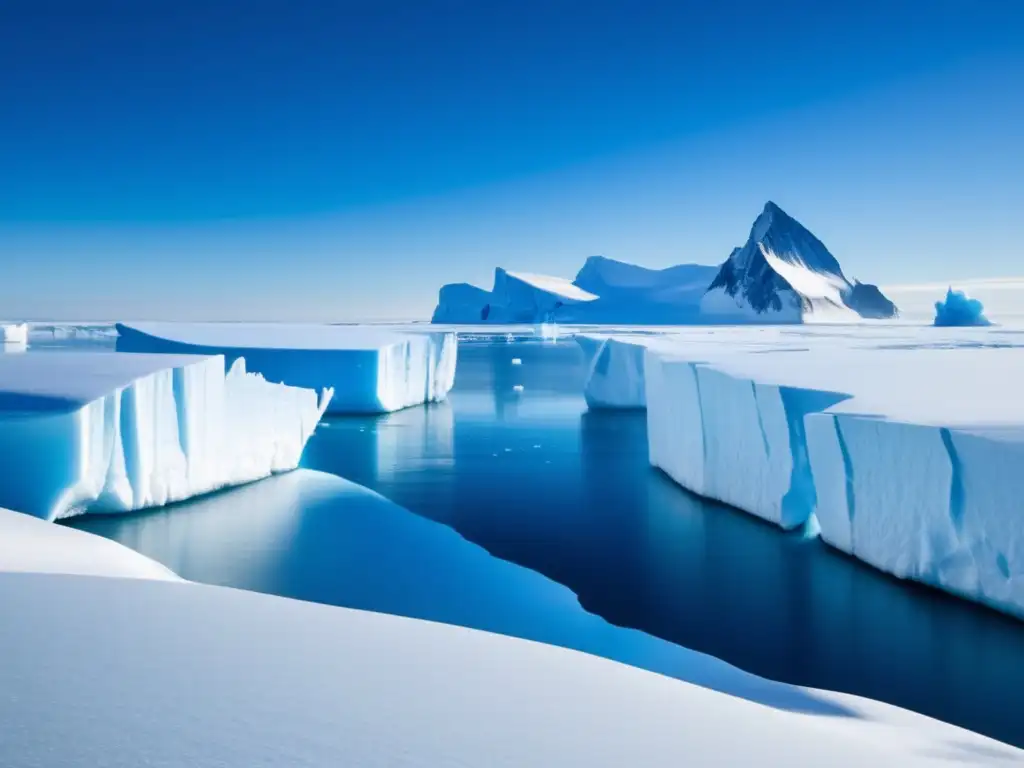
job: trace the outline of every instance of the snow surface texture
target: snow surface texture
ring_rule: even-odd
[[[0,508],[0,572],[34,572],[176,580],[176,576],[164,566],[113,541],[81,531],[47,522],[31,516]]]
[[[23,324],[0,324],[0,344],[18,344],[23,345],[27,343],[28,335],[28,325]]]
[[[457,351],[456,334],[449,332],[397,332],[392,330],[350,326],[219,323],[146,323],[118,325],[118,351],[205,354],[223,354],[230,364],[243,357],[248,369],[263,375],[267,380],[316,390],[330,388],[335,392],[328,409],[332,413],[381,413],[445,399],[454,383]]]
[[[0,461],[9,480],[0,486],[0,505],[48,520],[91,512],[122,512],[169,503],[295,468],[330,398],[331,390],[315,391],[266,382],[261,375],[246,373],[244,361],[238,359],[226,374],[223,356],[131,355],[110,352],[57,352],[0,357]]]
[[[830,322],[896,317],[897,308],[876,286],[847,280],[837,260],[814,235],[770,201],[755,221],[745,246],[736,249],[719,268],[689,263],[657,271],[599,256],[589,258],[572,283],[560,278],[518,274],[498,268],[491,293],[464,283],[442,286],[432,322],[457,324],[557,322],[567,324],[667,325]]]
[[[935,312],[934,325],[939,327],[986,326],[991,324],[984,312],[984,306],[980,300],[969,298],[964,291],[954,291],[950,286],[944,300],[935,303]]]
[[[1024,332],[1011,330],[874,327],[870,330],[809,325],[800,331],[775,328],[695,329],[664,336],[657,345],[641,339],[645,362],[638,368],[630,354],[609,355],[601,386],[606,404],[635,391],[638,374],[645,382],[650,462],[692,492],[730,504],[787,529],[819,526],[824,541],[900,578],[914,579],[1024,618],[1024,519],[1014,513],[1024,488],[1019,467],[1024,458],[1024,408],[1016,388],[1024,373]]]
[[[745,246],[734,250],[712,282],[701,302],[702,314],[719,318],[720,322],[799,323],[808,318],[840,321],[861,318],[890,318],[897,315],[896,307],[873,285],[849,282],[838,262],[821,241],[771,201],[755,221]]]
[[[836,694],[821,694],[844,704],[842,714],[824,716],[784,711],[578,652],[449,625],[296,601],[199,584],[30,573],[0,573],[0,611],[13,631],[0,633],[0,689],[4,765],[12,767],[76,768],[87,764],[126,768],[158,762],[168,768],[211,768],[215,766],[606,766],[677,766],[681,756],[692,766],[890,766],[1011,765],[1024,759],[1021,751],[955,727],[874,702]]]

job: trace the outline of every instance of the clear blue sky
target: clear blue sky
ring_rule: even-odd
[[[772,198],[821,236],[851,275],[880,283],[1024,273],[1024,3],[1017,0],[756,0],[633,2],[344,2],[175,0],[8,0],[0,3],[0,317],[83,319],[352,319],[428,317],[441,283],[464,280],[489,285],[494,265],[572,276],[586,257],[596,253],[657,267],[685,261],[719,263],[744,237],[765,200]]]

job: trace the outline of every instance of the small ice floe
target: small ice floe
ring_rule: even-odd
[[[517,366],[522,365],[522,361],[521,358],[514,358],[510,361],[512,365]]]

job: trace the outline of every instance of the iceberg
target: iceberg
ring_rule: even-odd
[[[845,276],[837,260],[814,235],[770,200],[754,223],[746,244],[734,250],[723,264],[701,301],[701,314],[721,322],[802,323],[807,318],[837,320],[868,318],[883,319],[897,316],[897,308],[874,285],[851,282]]]
[[[596,296],[582,289],[565,279],[546,275],[508,271],[500,267],[495,270],[494,285],[490,292],[465,283],[445,285],[440,292],[438,305],[432,317],[432,323],[473,324],[538,324],[554,320],[562,307],[596,300]]]
[[[304,388],[334,390],[329,406],[329,413],[382,413],[445,399],[454,383],[458,340],[453,332],[403,332],[363,326],[298,325],[262,323],[118,323],[117,350],[130,352],[204,354],[224,355],[230,364],[243,357],[247,368],[271,381]]]
[[[158,506],[296,468],[305,445],[330,401],[331,390],[316,391],[267,382],[262,376],[246,372],[245,361],[238,358],[226,373],[222,356],[127,354],[111,352],[57,352],[0,357],[0,460],[10,481],[0,485],[0,506],[48,520],[86,513],[116,513]]]
[[[875,328],[869,332],[848,327],[806,326],[796,333],[776,328],[697,329],[659,337],[658,342],[587,337],[579,342],[598,360],[603,353],[607,368],[590,365],[588,402],[622,403],[642,378],[646,406],[650,463],[688,490],[725,503],[786,529],[820,530],[822,541],[896,577],[914,580],[1024,618],[1024,521],[1013,512],[1024,488],[1016,467],[1024,458],[1024,410],[1014,386],[1024,377],[1024,350],[1015,335],[986,329]],[[643,365],[632,356],[642,347]],[[614,350],[633,345],[632,355]]]
[[[27,324],[22,323],[18,324],[0,324],[0,344],[5,344],[26,345],[28,337],[28,328]]]
[[[981,301],[968,297],[964,291],[956,291],[949,287],[944,300],[935,303],[935,312],[934,325],[940,327],[971,326],[987,326],[991,324],[984,312],[984,307]]]

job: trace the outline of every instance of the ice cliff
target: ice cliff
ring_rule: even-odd
[[[763,328],[683,331],[657,340],[623,337],[585,339],[581,344],[604,351],[606,366],[590,365],[586,396],[592,407],[646,406],[650,462],[688,490],[725,503],[787,529],[819,530],[823,541],[897,577],[915,580],[1024,618],[1024,522],[1015,512],[1024,487],[1018,467],[1024,459],[1024,412],[1015,385],[1024,375],[1024,355],[1010,336],[981,337],[988,329],[966,329],[941,336],[923,335],[927,328],[895,332],[890,326],[873,336],[831,331],[795,333]],[[635,394],[642,379],[643,399]]]
[[[107,352],[57,352],[0,357],[0,459],[8,479],[0,488],[0,506],[49,520],[80,514],[122,512],[158,506],[295,468],[332,394],[267,382],[258,374],[247,373],[244,360],[237,360],[226,373],[224,357],[130,354]]]
[[[334,395],[329,404],[330,413],[380,413],[444,399],[454,384],[458,343],[454,333],[398,331],[375,327],[260,323],[137,323],[117,325],[119,351],[225,355],[229,364],[243,357],[249,370],[262,374],[267,380],[310,389],[332,388]]]

